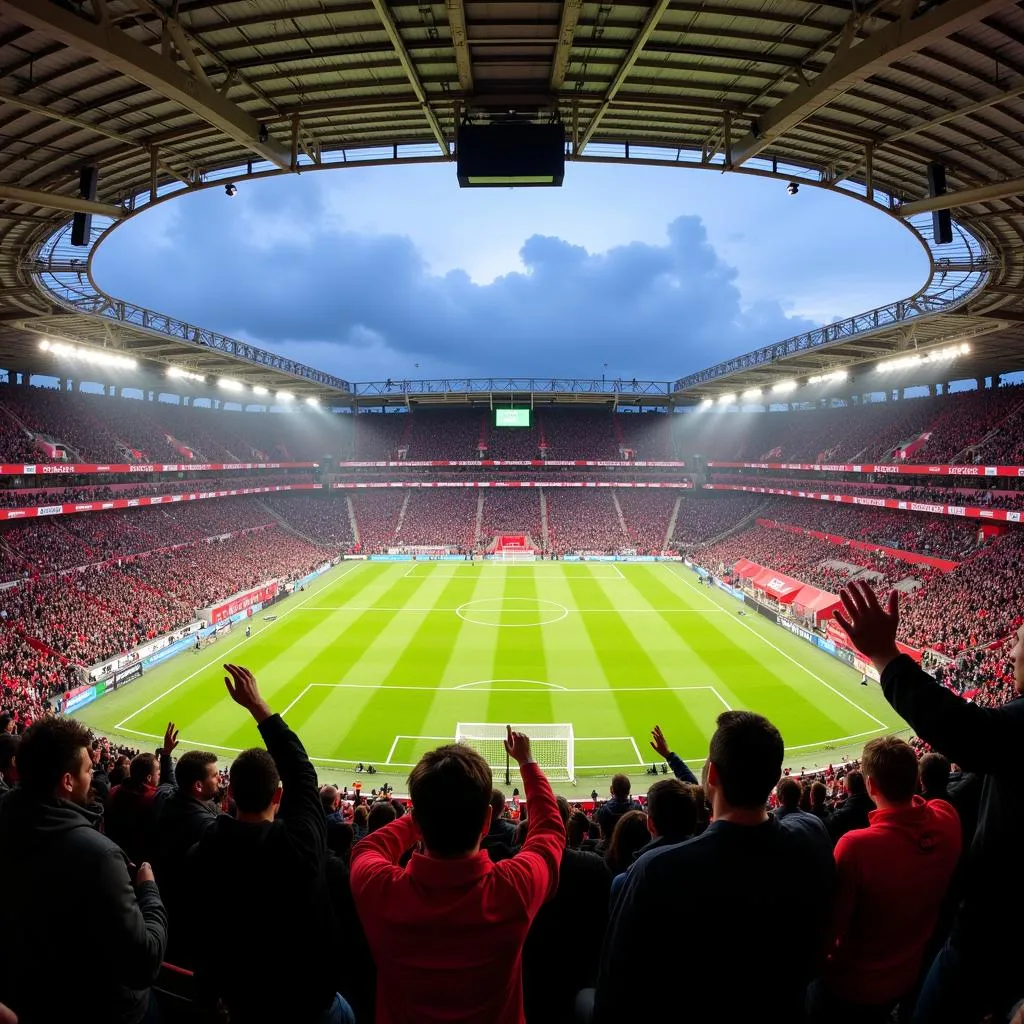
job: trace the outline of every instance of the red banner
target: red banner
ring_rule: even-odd
[[[314,462],[275,462],[271,463],[192,463],[176,464],[154,463],[89,464],[67,463],[29,464],[0,464],[0,475],[60,475],[185,472],[317,468],[319,464]]]
[[[417,488],[534,488],[538,487],[557,488],[628,488],[651,489],[692,489],[692,483],[688,480],[669,482],[644,482],[590,481],[576,482],[533,480],[515,481],[391,481],[347,482],[330,484],[332,489]]]
[[[76,502],[19,508],[0,508],[0,521],[14,520],[116,509],[122,509],[253,494],[320,489],[323,485],[307,483],[303,484],[283,485],[167,495],[143,496],[126,499],[86,502]]]
[[[708,468],[734,468],[851,473],[947,476],[954,477],[1013,477],[1024,478],[1024,466],[943,465],[893,463],[887,464],[826,464],[766,462],[762,463],[717,461],[707,462]]]
[[[895,509],[1002,522],[1021,523],[1024,512],[926,502],[892,499],[873,498],[861,496],[748,486],[723,484],[704,484],[703,489],[736,491],[803,498],[838,503],[858,505],[865,507]]]
[[[209,624],[216,624],[224,621],[236,614],[256,604],[264,602],[276,595],[278,591],[278,583],[274,581],[242,594],[236,595],[225,602],[209,609]]]

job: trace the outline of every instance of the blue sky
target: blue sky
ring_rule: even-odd
[[[219,187],[168,202],[118,228],[95,258],[99,286],[114,295],[267,347],[353,380],[464,375],[530,374],[669,379],[817,325],[904,297],[918,289],[927,267],[918,243],[898,225],[860,203],[805,186],[792,198],[781,181],[693,170],[569,164],[562,189],[460,190],[451,164],[333,170],[241,183],[232,199]]]

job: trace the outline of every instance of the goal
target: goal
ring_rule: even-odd
[[[496,552],[495,560],[499,562],[510,563],[531,563],[536,561],[536,552],[532,550],[514,549],[506,548]]]
[[[530,738],[532,755],[539,765],[550,778],[575,781],[574,748],[574,732],[572,724],[524,724],[510,723],[512,730],[523,733]],[[490,723],[457,723],[455,742],[464,743],[480,752],[493,770],[505,771],[506,759],[504,744],[507,725]],[[518,769],[513,761],[510,768],[518,775]]]

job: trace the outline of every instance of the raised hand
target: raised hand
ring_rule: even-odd
[[[251,713],[258,724],[271,716],[272,712],[260,693],[255,677],[251,671],[244,667],[226,663],[223,667],[229,673],[225,678],[225,683],[229,694],[234,701]]]
[[[845,631],[856,648],[873,662],[879,671],[900,653],[896,643],[896,638],[899,621],[899,606],[898,591],[890,591],[886,607],[882,607],[876,595],[869,585],[863,582],[854,582],[841,590],[840,596],[846,615],[836,610],[833,617]]]
[[[671,751],[660,726],[655,726],[651,733],[652,738],[650,745],[655,752],[665,760],[669,758]]]
[[[507,726],[507,735],[504,741],[506,751],[512,760],[521,766],[532,759],[530,740],[526,735],[512,730],[511,726]]]
[[[135,884],[137,886],[147,882],[151,882],[155,880],[153,871],[151,865],[147,862],[143,862],[137,869]]]
[[[166,728],[161,749],[164,754],[170,755],[178,744],[178,731],[175,723],[169,722]]]

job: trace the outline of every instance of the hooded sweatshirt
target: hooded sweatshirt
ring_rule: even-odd
[[[0,800],[0,876],[8,881],[0,907],[0,933],[7,937],[4,957],[0,959],[0,993],[22,1024],[46,1024],[67,1019],[84,1024],[136,1024],[145,1016],[151,985],[157,974],[166,944],[166,917],[155,881],[133,888],[123,852],[96,829],[101,814],[60,799],[39,799],[18,788]],[[87,972],[82,984],[58,983],[54,972],[78,948],[84,950],[95,938],[103,945],[103,963]]]
[[[838,881],[833,940],[825,976],[830,989],[840,998],[857,1004],[874,1005],[896,1000],[910,992],[918,979],[925,947],[931,937],[961,852],[960,824],[955,809],[943,799],[927,802],[915,795],[911,807],[870,811],[868,828],[852,831],[841,837],[835,849]]]

